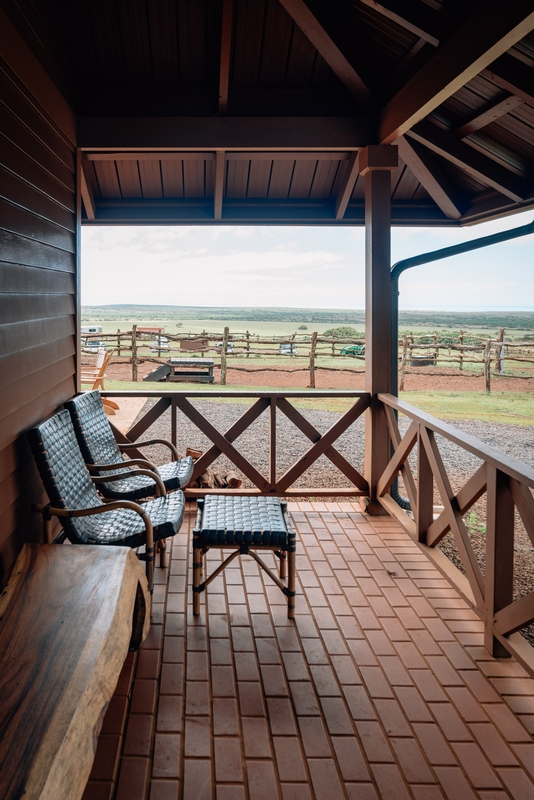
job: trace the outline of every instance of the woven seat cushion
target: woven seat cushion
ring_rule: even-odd
[[[133,500],[142,499],[155,493],[155,482],[148,476],[140,475],[109,483],[99,484],[99,489],[106,498],[115,499],[127,498]],[[193,473],[194,463],[191,457],[186,458],[157,467],[158,472],[167,490],[172,491],[188,484]],[[113,471],[113,475],[124,472],[128,474],[129,469]],[[101,476],[109,475],[109,472],[101,472]]]
[[[70,416],[68,411],[62,411],[29,431],[28,436],[44,486],[53,507],[75,509],[105,507],[91,479],[78,444]],[[134,510],[120,509],[85,517],[61,518],[64,528],[70,541],[79,544],[98,544],[138,546],[144,543],[144,523],[142,517]],[[179,528],[184,514],[184,497],[182,492],[175,493],[148,501],[142,505],[152,520],[155,540],[175,535]]]
[[[73,424],[85,462],[91,465],[99,464],[103,465],[119,463],[125,460],[118,446],[103,407],[99,391],[92,391],[81,394],[64,404],[71,415]],[[135,476],[108,483],[99,484],[99,490],[105,498],[139,500],[155,494],[155,482],[148,476]],[[194,466],[191,456],[178,461],[170,462],[157,468],[167,491],[172,491],[187,485],[192,477]],[[135,467],[128,468],[126,459],[124,469],[118,469],[111,472],[101,470],[98,474],[103,477],[110,474],[127,474]]]
[[[207,495],[204,500],[203,512],[199,535],[202,545],[218,546],[246,544],[260,546],[274,546],[284,549],[288,549],[288,533],[280,501],[273,497],[252,497]]]

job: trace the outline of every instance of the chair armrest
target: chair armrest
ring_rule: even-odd
[[[147,469],[137,469],[135,470],[129,470],[128,473],[114,474],[106,476],[91,476],[91,480],[96,484],[107,483],[141,475],[145,475],[151,478],[156,483],[156,496],[167,496],[166,488],[159,475],[152,471]]]
[[[127,509],[132,510],[139,514],[142,518],[144,523],[147,536],[147,542],[146,547],[151,546],[153,551],[153,528],[150,518],[141,505],[132,501],[121,500],[117,501],[113,501],[104,505],[83,509],[66,509],[56,508],[49,505],[32,504],[32,510],[47,516],[56,516],[59,518],[65,517],[74,518],[94,515],[112,510]]]
[[[149,469],[159,475],[159,473],[156,467],[149,461],[145,459],[128,459],[130,460],[120,462],[115,464],[110,464],[94,465],[86,464],[90,472],[105,471],[114,469],[127,468],[131,466],[138,466]]]
[[[158,444],[165,445],[170,449],[174,456],[173,460],[177,461],[181,460],[177,449],[172,443],[167,440],[161,439],[154,439],[144,442],[137,442],[129,444],[123,444],[119,443],[118,446],[121,451],[126,450],[130,448],[136,448]]]

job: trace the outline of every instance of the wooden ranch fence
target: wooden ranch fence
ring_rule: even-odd
[[[364,353],[342,354],[342,349],[350,345],[365,346],[365,338],[324,337],[315,332],[308,334],[294,334],[289,337],[262,337],[249,333],[232,335],[227,326],[222,333],[204,331],[200,334],[169,334],[142,331],[134,324],[132,331],[89,335],[83,338],[107,341],[114,346],[118,357],[130,356],[133,381],[137,381],[139,362],[149,360],[159,363],[173,355],[218,355],[221,361],[215,367],[220,369],[220,383],[225,386],[229,362],[257,356],[282,358],[283,364],[289,364],[285,372],[309,372],[309,388],[315,388],[315,374],[317,370],[358,372],[358,367],[325,366],[317,362],[321,359],[355,359],[363,367],[365,359]],[[422,366],[427,366],[468,370],[474,375],[484,376],[486,392],[490,392],[492,379],[503,375],[523,379],[532,377],[534,361],[534,343],[505,341],[503,328],[496,338],[484,338],[460,332],[455,339],[437,333],[415,336],[412,332],[399,338],[399,389],[404,391],[405,375]],[[254,367],[231,363],[232,370],[250,373],[273,371],[280,371],[280,367],[269,365]],[[433,369],[431,374],[439,376],[450,374]],[[287,345],[285,352],[281,351],[280,345]]]

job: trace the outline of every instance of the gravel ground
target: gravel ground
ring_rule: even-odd
[[[453,421],[452,425],[532,467],[534,466],[534,429],[530,427],[473,421]],[[262,474],[268,475],[269,453],[269,416],[265,411],[235,442],[236,446]],[[520,597],[534,589],[534,549],[516,513],[514,595]],[[311,442],[279,411],[277,417],[277,460],[279,477],[309,446]],[[441,436],[436,438],[453,489],[457,491],[482,463],[479,459]],[[322,457],[295,483],[296,487],[317,488],[323,486],[346,487],[351,485],[326,457]],[[225,431],[246,411],[247,405],[227,402],[194,401],[195,407],[220,431]],[[364,422],[360,418],[335,444],[336,449],[359,470],[363,471],[364,449]],[[474,506],[468,521],[468,527],[472,544],[484,573],[485,529],[485,497]],[[210,446],[210,441],[179,411],[177,418],[177,442],[179,451],[185,451],[186,446],[203,451]],[[341,417],[339,413],[307,409],[303,412],[310,423],[323,434]],[[170,411],[166,411],[142,438],[170,438]],[[461,562],[451,534],[447,534],[440,547],[461,570]],[[151,454],[156,464],[168,459],[167,448],[153,448]],[[234,466],[221,455],[214,464],[224,471]],[[534,645],[534,625],[523,632]],[[400,418],[401,433],[408,427],[408,420]],[[441,500],[435,492],[435,503],[440,504]],[[243,486],[254,485],[245,478]]]

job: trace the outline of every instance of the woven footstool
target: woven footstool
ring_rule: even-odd
[[[193,614],[200,615],[200,595],[214,578],[238,555],[250,555],[279,587],[287,598],[289,619],[294,619],[296,533],[290,527],[286,503],[274,497],[257,497],[218,495],[207,495],[203,500],[199,499],[196,523],[193,533]],[[203,581],[204,556],[210,548],[221,548],[234,550],[212,574]],[[257,551],[270,550],[280,559],[279,577],[260,558]],[[286,554],[287,558],[287,587],[284,582],[286,576]]]

